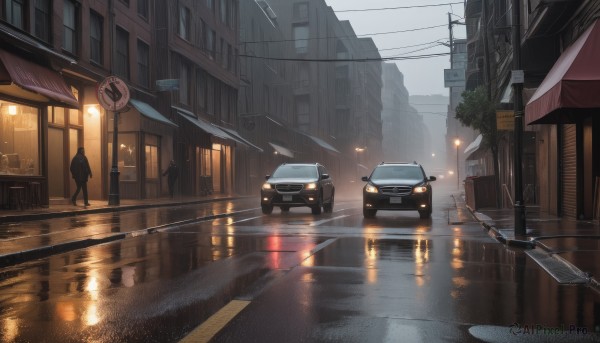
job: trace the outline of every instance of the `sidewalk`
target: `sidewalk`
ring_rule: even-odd
[[[0,224],[7,223],[57,218],[88,214],[114,212],[148,208],[170,206],[188,204],[204,203],[214,201],[220,201],[237,199],[243,197],[236,195],[208,195],[206,196],[176,196],[173,198],[165,198],[134,200],[124,199],[120,199],[120,205],[116,206],[108,205],[108,200],[90,200],[91,206],[84,207],[81,199],[78,201],[77,206],[72,205],[68,199],[51,200],[49,206],[45,207],[25,208],[22,210],[14,210],[0,209]]]
[[[600,225],[592,221],[578,220],[572,220],[554,216],[539,211],[537,207],[526,207],[526,237],[515,237],[514,228],[515,209],[503,209],[489,208],[474,210],[465,204],[465,206],[473,215],[488,231],[490,235],[508,246],[527,249],[526,253],[532,258],[560,283],[571,284],[586,284],[600,291],[600,263]],[[464,197],[464,193],[459,196]]]
[[[119,206],[109,206],[107,201],[90,201],[91,206],[84,207],[80,201],[79,206],[74,206],[66,199],[58,201],[52,201],[49,207],[28,208],[21,210],[0,210],[0,264],[0,268],[36,259],[104,243],[123,239],[127,237],[157,232],[166,227],[185,224],[202,220],[226,216],[231,214],[215,214],[208,212],[196,218],[189,218],[172,223],[163,224],[153,227],[140,226],[117,232],[113,232],[110,228],[90,234],[89,232],[76,230],[67,230],[58,222],[54,224],[44,221],[48,219],[73,217],[82,215],[126,211],[132,210],[205,203],[238,199],[245,197],[237,195],[208,195],[210,196],[192,197],[177,196],[173,199],[167,198],[136,200],[121,200]],[[20,234],[15,237],[15,231]]]

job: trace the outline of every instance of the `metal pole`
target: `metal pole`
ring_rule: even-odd
[[[459,168],[459,146],[460,145],[456,144],[456,158],[457,166],[456,170],[457,176],[457,189],[460,189],[460,185]]]
[[[523,107],[522,94],[523,84],[520,82],[513,82],[514,106],[515,115],[514,140],[514,160],[515,190],[514,223],[515,227],[514,232],[515,236],[524,236],[526,233],[526,222],[525,207],[523,199],[522,177],[523,127]],[[521,50],[520,21],[520,0],[512,0],[512,38],[513,60],[513,71],[521,71]]]
[[[114,113],[113,134],[112,157],[112,165],[110,175],[110,181],[109,200],[108,205],[113,205],[117,206],[120,205],[119,188],[119,181],[118,160],[118,118],[119,114],[116,110]]]

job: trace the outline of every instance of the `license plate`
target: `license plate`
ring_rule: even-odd
[[[283,195],[283,201],[292,201],[292,195]]]
[[[402,202],[402,198],[400,197],[390,197],[390,203],[393,204],[401,204]]]

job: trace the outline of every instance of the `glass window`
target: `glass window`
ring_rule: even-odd
[[[37,108],[0,100],[0,174],[25,175],[40,175],[39,160],[39,110]]]
[[[211,176],[211,150],[202,148],[200,150],[201,155],[201,159],[200,170],[201,176]]]
[[[181,104],[189,105],[189,90],[190,92],[189,81],[190,67],[183,61],[180,65],[180,70],[179,99]]]
[[[24,8],[24,0],[5,0],[5,7],[4,12],[6,21],[12,25],[20,29],[24,29],[24,20],[23,16]]]
[[[77,34],[78,30],[77,25],[77,18],[76,5],[74,1],[70,0],[64,0],[63,11],[63,48],[67,51],[76,55],[78,46],[77,45]]]
[[[159,175],[158,156],[158,146],[146,144],[145,149],[145,173],[146,178],[151,179],[158,179]]]
[[[34,21],[35,19],[34,28],[35,36],[41,39],[46,42],[50,42],[50,0],[35,0],[35,14]]]
[[[212,11],[210,12],[213,12],[215,7],[215,0],[205,0],[206,7]]]
[[[215,46],[216,42],[216,33],[213,29],[209,29],[205,31],[206,33],[206,49],[208,53],[210,58],[213,59],[215,58],[216,48]]]
[[[293,26],[293,33],[294,45],[297,53],[306,53],[308,47],[309,29],[307,25]]]
[[[179,16],[178,35],[184,39],[186,40],[190,40],[190,11],[187,7],[181,6],[179,8]]]
[[[225,67],[226,63],[225,45],[224,40],[222,37],[220,40],[220,56],[221,66]]]
[[[137,181],[137,136],[133,133],[119,133],[118,136],[118,158],[117,156],[118,167],[120,174],[120,181]],[[110,175],[110,171],[112,167],[112,146],[113,134],[110,132],[108,143],[108,175]],[[109,115],[110,117],[114,117],[114,115]]]
[[[226,66],[227,70],[231,71],[232,69],[232,47],[229,43],[227,46],[227,61]]]
[[[61,107],[48,107],[48,122],[53,124],[57,126],[64,126],[65,122],[65,108]]]
[[[138,0],[137,3],[137,11],[138,15],[142,17],[147,19],[148,17],[149,10],[148,7],[148,0]]]
[[[138,70],[138,83],[142,86],[149,87],[149,46],[142,41],[138,40],[137,48],[138,50],[137,58]]]
[[[207,76],[207,83],[206,104],[206,112],[209,114],[213,115],[215,112],[215,84],[214,80],[211,76]]]
[[[294,19],[307,19],[308,17],[308,5],[307,1],[302,3],[295,3],[293,9],[293,13]]]
[[[206,78],[203,72],[199,71],[198,71],[196,75],[196,93],[197,105],[199,109],[204,110],[206,107]]]
[[[102,65],[103,61],[103,33],[102,35],[103,27],[103,17],[94,11],[90,11],[90,60],[98,64]]]
[[[227,23],[227,1],[225,0],[220,0],[219,9],[221,23]]]
[[[115,73],[116,75],[124,77],[125,79],[129,79],[129,33],[117,26],[116,33],[116,50]]]

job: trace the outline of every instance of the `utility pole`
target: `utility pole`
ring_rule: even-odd
[[[513,60],[513,74],[511,79],[513,87],[515,120],[514,131],[514,171],[515,190],[514,221],[515,227],[514,232],[515,236],[526,236],[526,224],[525,205],[523,200],[522,177],[523,123],[523,101],[522,97],[523,83],[523,72],[521,69],[521,63],[520,0],[512,0],[512,38]]]

